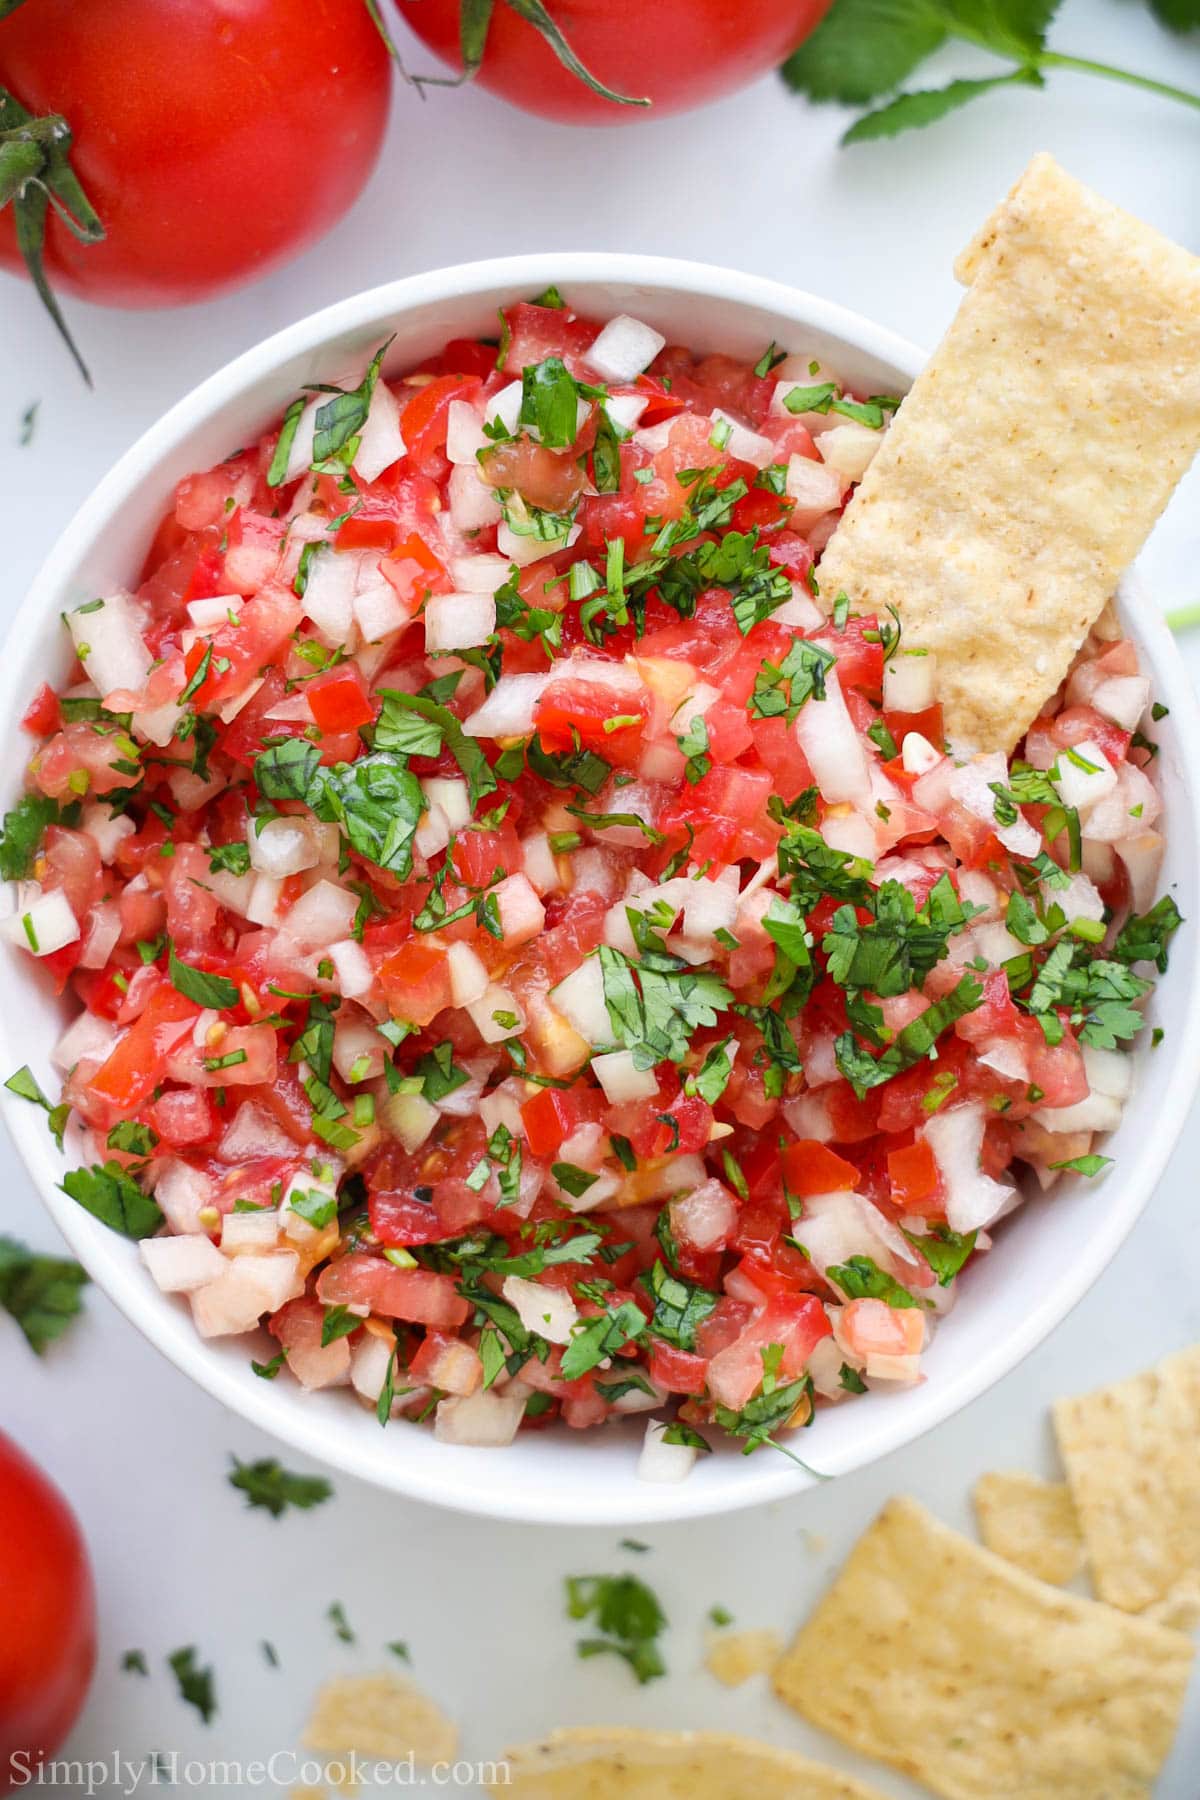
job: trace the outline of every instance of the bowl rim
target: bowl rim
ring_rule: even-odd
[[[32,632],[91,539],[179,442],[273,370],[339,337],[419,305],[455,301],[498,288],[535,293],[552,280],[566,288],[591,281],[632,288],[640,285],[776,313],[829,334],[915,378],[927,356],[909,341],[838,303],[764,277],[690,260],[594,251],[547,251],[452,265],[387,282],[334,303],[274,333],[227,363],[182,397],[126,450],[77,511],[46,557],[9,627],[8,644]],[[92,1255],[94,1221],[62,1192],[44,1125],[27,1105],[0,1088],[0,1111],[40,1198],[73,1252],[120,1311],[173,1365],[233,1412],[292,1448],[378,1487],[448,1509],[514,1522],[625,1526],[729,1512],[802,1492],[820,1478],[783,1460],[735,1461],[739,1474],[713,1486],[622,1483],[628,1493],[607,1498],[602,1475],[595,1492],[570,1504],[529,1484],[522,1493],[467,1478],[434,1460],[428,1468],[368,1450],[366,1440],[327,1434],[322,1409],[278,1404],[271,1385],[247,1388],[201,1338],[177,1336],[143,1302],[146,1274],[139,1261],[123,1269]],[[1154,1133],[1122,1172],[1119,1191],[1042,1300],[955,1379],[940,1378],[938,1393],[913,1423],[901,1396],[894,1396],[864,1443],[835,1458],[834,1477],[874,1462],[942,1423],[1015,1368],[1067,1316],[1107,1266],[1145,1208],[1179,1136],[1200,1077],[1200,961],[1194,958],[1184,1024],[1156,1101]],[[1169,705],[1184,767],[1172,831],[1189,830],[1200,848],[1200,781],[1189,774],[1200,765],[1200,708],[1159,609],[1138,604],[1135,637],[1152,653],[1158,696]],[[18,655],[0,659],[0,717],[19,718],[26,672]],[[10,1021],[0,1015],[0,1044],[11,1054]],[[1136,598],[1137,577],[1127,577],[1122,591]]]

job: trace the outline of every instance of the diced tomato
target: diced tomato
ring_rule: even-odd
[[[317,1279],[317,1295],[323,1306],[344,1305],[367,1308],[373,1313],[447,1331],[465,1324],[471,1308],[459,1294],[451,1277],[426,1269],[398,1269],[383,1258],[355,1251],[330,1263]]]
[[[939,702],[919,712],[907,713],[894,710],[884,710],[884,719],[898,749],[902,749],[904,737],[910,733],[918,733],[937,749],[941,749],[944,742],[944,729],[942,708]]]
[[[414,938],[386,960],[378,971],[380,983],[396,1016],[418,1025],[426,1025],[451,1002],[449,968],[445,951],[436,945]]]
[[[858,1170],[854,1164],[839,1156],[824,1144],[813,1140],[801,1140],[787,1146],[782,1153],[783,1176],[788,1192],[802,1200],[813,1195],[843,1190],[852,1190],[858,1186]]]
[[[576,678],[552,681],[538,701],[534,715],[536,731],[545,750],[552,752],[570,751],[578,741],[610,762],[626,768],[637,762],[641,753],[642,735],[650,713],[650,698],[644,690],[625,691]]]
[[[705,1391],[707,1375],[707,1360],[696,1353],[682,1350],[658,1339],[653,1339],[651,1343],[648,1371],[651,1381],[673,1393],[700,1395]]]
[[[479,378],[471,375],[447,374],[436,378],[415,390],[404,406],[401,417],[403,437],[408,455],[417,470],[426,471],[434,455],[443,450],[446,442],[450,403],[456,399],[463,399],[480,388]]]
[[[373,720],[374,710],[363,676],[356,664],[346,663],[318,674],[307,685],[305,691],[314,719],[322,732],[342,732],[355,730]]]
[[[928,1202],[937,1198],[940,1190],[940,1178],[936,1160],[928,1143],[923,1138],[906,1147],[891,1151],[886,1155],[891,1199],[896,1207],[906,1213],[921,1214]]]
[[[58,696],[48,683],[42,683],[22,718],[22,727],[34,736],[44,737],[60,729],[62,722]]]
[[[521,1116],[529,1151],[538,1158],[551,1157],[583,1124],[599,1124],[604,1116],[606,1105],[603,1093],[598,1089],[577,1085],[567,1090],[541,1087],[522,1105]]]
[[[132,1115],[148,1098],[164,1073],[166,1060],[199,1015],[199,1008],[167,982],[160,982],[137,1021],[128,1028],[99,1070],[91,1077],[89,1088],[100,1109],[113,1118]]]

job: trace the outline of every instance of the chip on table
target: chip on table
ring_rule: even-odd
[[[797,1754],[740,1737],[714,1732],[664,1732],[615,1727],[559,1729],[542,1741],[509,1751],[502,1774],[488,1791],[507,1800],[886,1800],[880,1793],[848,1775]]]
[[[1039,1579],[1059,1586],[1079,1575],[1085,1561],[1084,1544],[1070,1486],[1064,1482],[1049,1482],[1023,1471],[1002,1471],[984,1474],[975,1484],[972,1497],[980,1534],[987,1548]]]
[[[911,1498],[892,1499],[862,1538],[776,1668],[773,1679],[778,1695],[811,1723],[915,1778],[945,1800],[1147,1800],[1176,1733],[1194,1650],[1184,1635],[1049,1587],[943,1525]]]
[[[1109,1604],[1134,1612],[1170,1600],[1174,1590],[1196,1587],[1200,1566],[1200,1344],[1168,1356],[1154,1368],[1117,1384],[1054,1404],[1055,1431],[1077,1511],[1097,1592]]]
[[[880,614],[893,607],[903,626],[902,646],[935,653],[947,735],[956,751],[1010,751],[1067,674],[1073,658],[1200,446],[1200,260],[1075,181],[1048,156],[1039,154],[960,259],[956,271],[969,289],[950,328],[905,399],[824,554],[820,570],[823,602],[831,607],[841,591],[858,610]]]

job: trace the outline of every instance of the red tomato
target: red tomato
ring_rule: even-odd
[[[801,1199],[817,1194],[854,1189],[859,1185],[857,1168],[821,1143],[813,1140],[801,1140],[785,1148],[782,1156],[784,1180],[790,1193]]]
[[[0,81],[32,114],[62,113],[74,131],[73,168],[107,232],[104,242],[80,245],[52,212],[46,231],[46,268],[53,284],[112,306],[160,306],[196,301],[272,269],[327,230],[355,200],[373,166],[387,120],[391,80],[388,54],[362,0],[326,0],[316,9],[296,0],[240,0],[235,7],[212,0],[40,0],[6,17],[0,56]],[[0,263],[21,270],[11,206],[0,218]],[[313,157],[313,125],[321,120],[321,154]]]
[[[495,8],[477,82],[525,110],[559,121],[609,125],[693,108],[746,85],[782,62],[810,33],[827,9],[824,0],[759,0],[750,8],[740,0],[657,0],[652,7],[633,0],[557,0],[550,10],[577,56],[596,78],[620,95],[651,100],[653,109],[620,105],[595,93],[562,66],[540,32],[506,5]],[[460,0],[412,0],[401,9],[408,25],[442,60],[460,69]]]
[[[77,1523],[60,1493],[10,1439],[0,1434],[0,1592],[4,1597],[4,1630],[0,1637],[0,1791],[7,1792],[21,1765],[12,1760],[27,1755],[32,1762],[57,1750],[80,1711],[96,1660],[96,1627],[94,1587],[86,1547]]]
[[[937,1164],[929,1144],[922,1140],[907,1147],[887,1152],[887,1167],[890,1184],[890,1197],[894,1205],[907,1213],[918,1213],[928,1202],[937,1198],[940,1188],[940,1179]]]

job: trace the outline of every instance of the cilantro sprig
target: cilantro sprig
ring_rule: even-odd
[[[1010,87],[1044,88],[1048,72],[1063,70],[1111,79],[1200,110],[1200,94],[1089,58],[1050,50],[1046,35],[1057,11],[1057,0],[996,0],[987,6],[973,0],[837,0],[833,10],[815,32],[784,64],[782,74],[788,85],[812,100],[861,106],[883,101],[855,121],[842,137],[845,145],[891,137],[905,130],[933,124],[980,97]],[[940,88],[896,92],[920,64],[949,41],[962,41],[1000,60],[1004,66],[971,78],[957,79]],[[1200,25],[1198,0],[1150,0],[1155,11],[1170,28],[1180,31]]]

